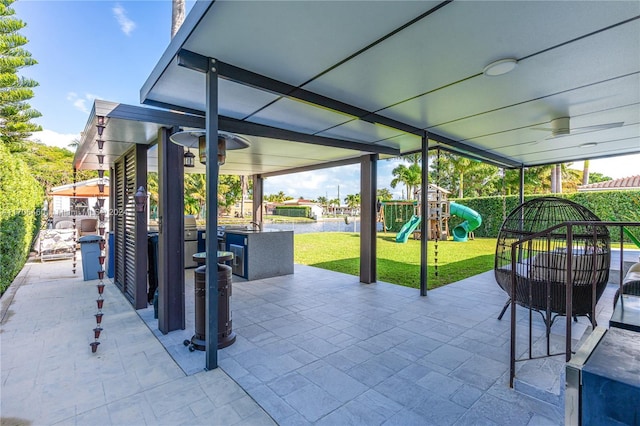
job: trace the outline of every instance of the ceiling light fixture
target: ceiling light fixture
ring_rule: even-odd
[[[517,66],[518,62],[516,59],[508,58],[510,59],[502,59],[491,63],[484,67],[483,74],[487,76],[497,76],[505,74],[513,70]]]
[[[588,142],[590,143],[585,143],[578,146],[581,148],[591,148],[597,146],[597,143],[593,142]]]

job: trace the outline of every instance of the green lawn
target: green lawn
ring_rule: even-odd
[[[435,242],[430,241],[428,245],[428,269],[429,289],[445,285],[492,269],[494,265],[494,258],[496,239],[479,238],[465,242],[443,241],[438,242],[438,277],[435,276]],[[294,262],[359,276],[359,233],[324,232],[320,233],[295,234]],[[378,280],[418,288],[420,283],[420,241],[411,239],[405,244],[395,243],[395,233],[379,233],[377,239]]]

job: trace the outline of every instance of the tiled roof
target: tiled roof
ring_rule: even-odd
[[[617,179],[601,182],[589,184],[588,185],[578,186],[578,191],[600,191],[617,190],[640,189],[640,175],[636,175],[634,176]]]

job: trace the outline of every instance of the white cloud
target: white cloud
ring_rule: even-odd
[[[72,103],[73,106],[78,110],[86,114],[90,113],[89,112],[89,108],[87,107],[87,103],[92,103],[96,99],[100,99],[102,98],[94,94],[86,93],[82,98],[75,92],[69,92],[66,97],[67,100]]]
[[[616,179],[634,176],[640,174],[638,170],[638,164],[640,161],[640,154],[591,160],[589,166],[590,172],[597,172],[610,177]],[[581,170],[583,169],[583,161],[572,163],[571,168]]]
[[[45,130],[38,132],[33,133],[29,139],[35,141],[40,142],[46,145],[69,149],[73,151],[74,150],[68,146],[76,139],[80,140],[80,134],[64,134],[58,133],[54,131],[45,129]]]
[[[118,3],[112,10],[113,14],[117,21],[120,26],[120,28],[125,35],[130,36],[132,31],[136,28],[136,23],[127,17],[126,10]]]

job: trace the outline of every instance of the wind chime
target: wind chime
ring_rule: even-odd
[[[93,330],[94,334],[94,341],[89,344],[93,353],[95,353],[100,343],[99,339],[102,329],[101,325],[103,316],[102,310],[104,302],[103,294],[105,286],[104,279],[105,269],[104,265],[106,257],[105,252],[105,238],[104,240],[105,225],[104,194],[105,194],[104,161],[105,156],[103,152],[104,144],[102,137],[105,127],[105,116],[97,116],[97,129],[98,137],[97,141],[98,152],[97,156],[99,165],[98,174],[98,190],[99,194],[95,208],[95,212],[98,216],[99,227],[98,225],[99,234],[102,238],[98,241],[100,252],[98,258],[100,266],[98,272],[98,277],[100,281],[97,285],[98,295],[96,302],[98,310],[95,315],[96,325]]]
[[[74,247],[73,253],[72,272],[75,276],[76,272],[77,258],[77,232],[75,212],[74,211],[72,217],[73,229],[75,230],[73,238],[73,249]],[[73,199],[75,204],[76,196],[77,172],[77,171],[74,165],[73,174]]]
[[[98,216],[99,222],[98,230],[100,236],[104,237],[105,229],[105,214],[104,205],[105,197],[104,199],[106,181],[104,177],[104,158],[105,156],[103,152],[104,144],[102,137],[105,127],[105,116],[97,116],[97,125],[98,139],[96,140],[98,149],[98,153],[97,155],[99,167],[98,172],[98,189],[99,195],[97,199],[97,204],[95,207],[95,212]]]
[[[93,329],[94,333],[94,341],[90,343],[92,353],[95,353],[100,343],[98,339],[99,339],[102,329],[101,325],[103,314],[102,309],[104,301],[103,294],[105,286],[103,279],[104,279],[104,265],[105,257],[104,252],[105,244],[105,240],[101,239],[99,242],[101,252],[99,257],[100,269],[98,272],[98,277],[101,281],[97,284],[98,296],[96,300],[98,310],[96,314],[94,315],[96,320],[96,327]]]
[[[441,231],[441,216],[440,193],[440,163],[441,159],[440,154],[440,148],[437,149],[436,180],[437,184],[436,193],[436,227],[434,249],[434,267],[435,277],[438,278],[438,245],[440,237]]]

